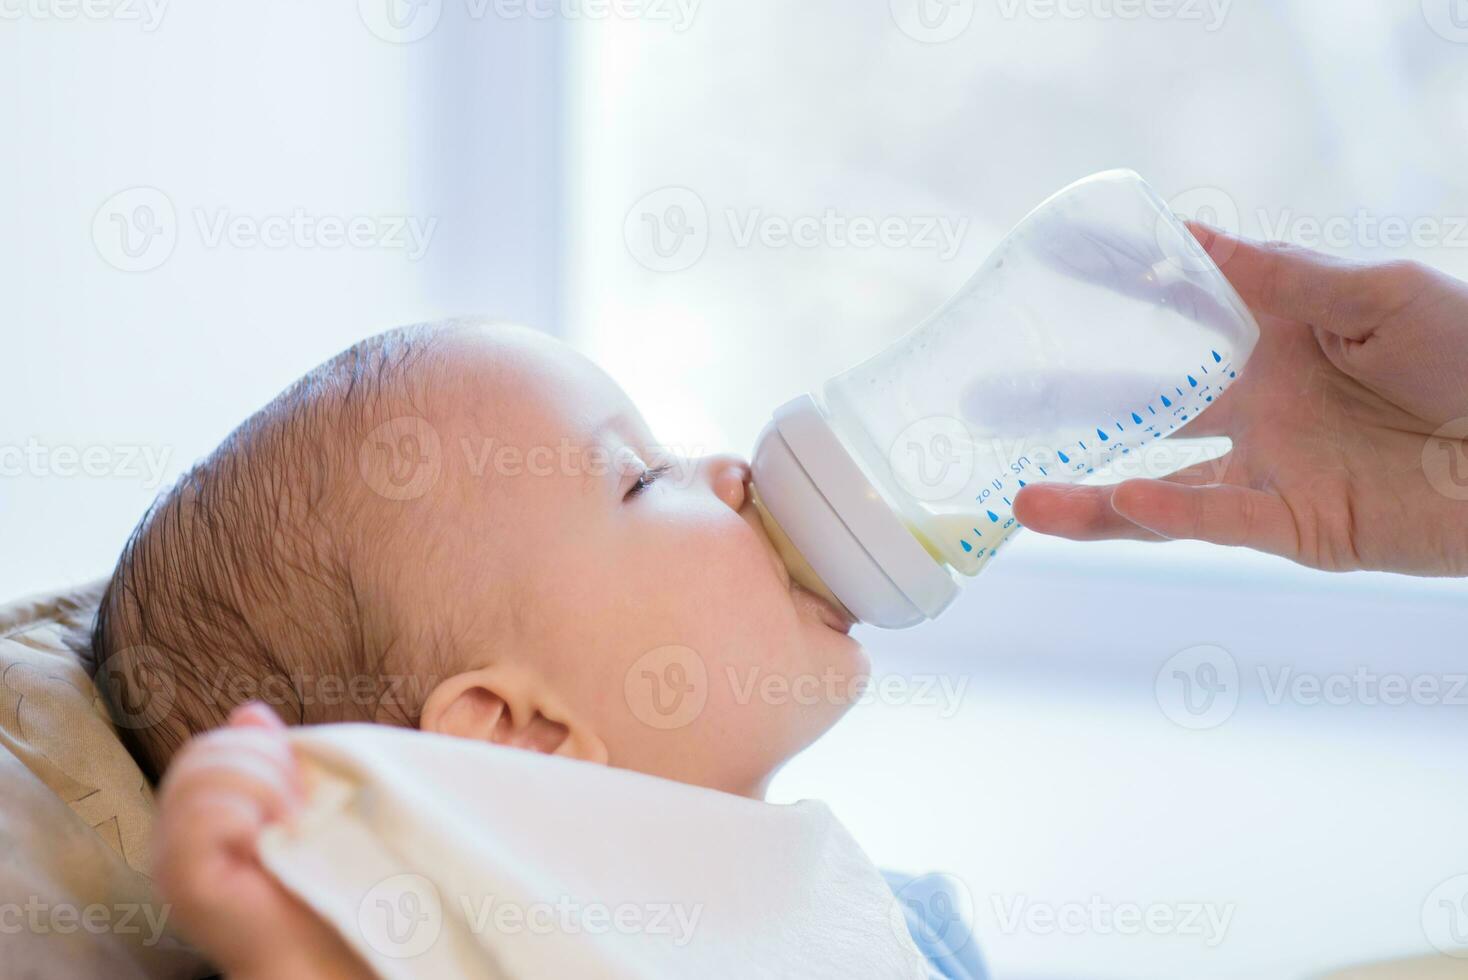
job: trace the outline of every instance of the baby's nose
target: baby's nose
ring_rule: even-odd
[[[746,502],[747,487],[750,475],[749,463],[741,457],[733,454],[722,454],[706,458],[705,468],[715,493],[731,510],[740,511]]]

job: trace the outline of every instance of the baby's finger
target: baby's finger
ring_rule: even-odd
[[[1289,508],[1277,496],[1242,486],[1213,484],[1200,486],[1168,481],[1132,480],[1114,487],[1110,504],[1120,517],[1168,539],[1193,539],[1229,546],[1243,546],[1291,558],[1298,552],[1298,532]]]
[[[270,707],[261,701],[250,701],[236,707],[230,714],[228,721],[229,726],[233,728],[259,728],[267,730],[284,732],[288,728],[276,712]]]
[[[1025,527],[1046,534],[1080,541],[1124,539],[1154,541],[1161,540],[1160,536],[1117,514],[1110,503],[1111,486],[1082,486],[1058,484],[1032,484],[1021,490],[1015,499],[1014,511],[1016,519]]]
[[[274,737],[242,738],[240,732],[232,732],[229,739],[204,739],[181,754],[168,771],[161,792],[161,805],[166,807],[174,795],[199,793],[202,789],[225,790],[246,795],[258,801],[271,821],[291,819],[301,806],[302,797],[298,767],[288,745]]]

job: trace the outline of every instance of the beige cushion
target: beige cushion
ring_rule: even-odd
[[[209,975],[200,958],[167,930],[167,907],[155,898],[147,872],[154,805],[147,781],[119,740],[81,660],[102,586],[93,585],[0,606],[0,845],[0,928],[5,975],[59,977],[188,977]]]

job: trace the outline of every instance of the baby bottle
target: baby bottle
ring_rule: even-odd
[[[1166,438],[1204,410],[1237,379],[1258,338],[1258,327],[1244,303],[1197,241],[1152,189],[1133,171],[1110,171],[1079,180],[1042,203],[1009,234],[951,300],[891,347],[776,409],[757,442],[752,458],[754,502],[793,579],[871,625],[899,629],[935,617],[955,598],[960,575],[976,576],[1019,529],[1011,502],[1026,483],[1106,481],[1145,459],[1153,442]],[[1132,467],[1134,475],[1162,476],[1166,470]]]

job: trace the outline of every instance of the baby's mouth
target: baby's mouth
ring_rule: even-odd
[[[848,634],[855,621],[847,614],[825,598],[811,591],[798,583],[791,581],[790,586],[792,598],[798,609],[803,608],[810,610],[814,615],[832,629],[844,634]]]
[[[845,634],[849,633],[856,620],[843,609],[823,596],[796,582],[786,567],[754,507],[747,504],[739,514],[766,543],[775,572],[788,587],[797,610],[807,612],[835,631]]]

